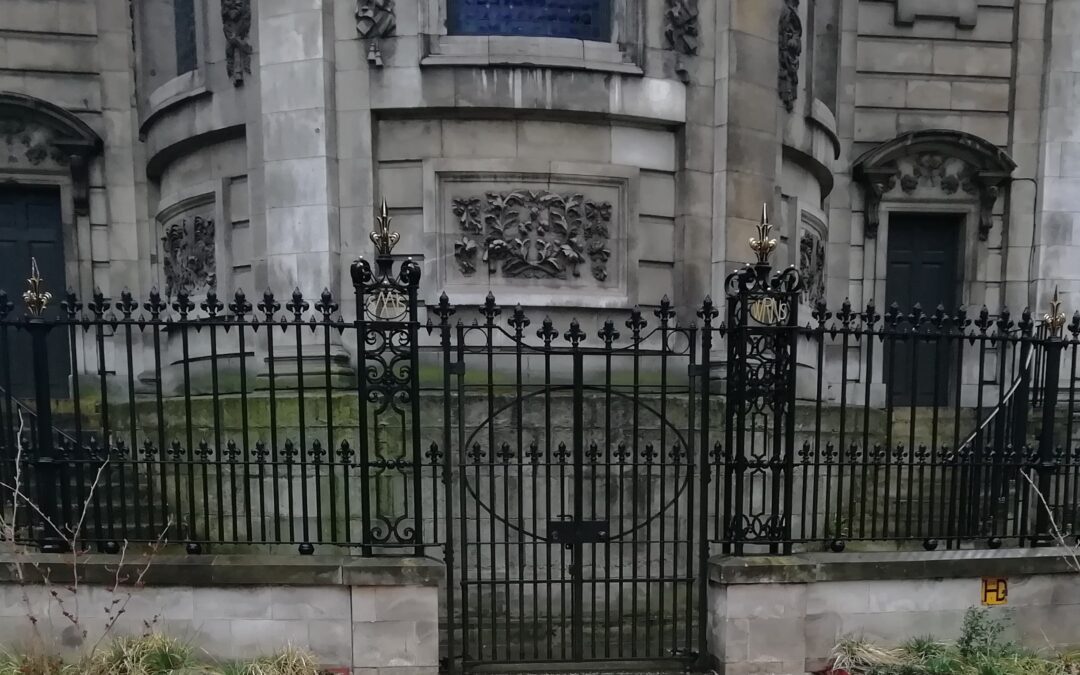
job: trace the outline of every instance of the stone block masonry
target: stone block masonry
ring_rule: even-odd
[[[810,554],[787,557],[714,558],[710,563],[708,634],[709,652],[719,675],[765,674],[796,675],[827,669],[833,648],[845,636],[861,637],[881,645],[896,646],[909,639],[929,635],[941,640],[957,639],[966,610],[982,603],[982,578],[1005,578],[1008,584],[1007,605],[992,610],[1010,618],[1008,638],[1036,650],[1061,649],[1075,646],[1080,618],[1080,593],[1074,553],[1063,548],[1023,550]]]
[[[128,557],[128,563],[118,570],[119,556],[82,555],[73,566],[72,556],[4,552],[0,557],[0,644],[6,649],[24,648],[40,639],[47,650],[72,657],[91,648],[105,632],[110,637],[156,632],[186,641],[211,657],[225,661],[251,659],[277,652],[289,645],[311,650],[326,669],[365,675],[436,675],[439,657],[438,586],[443,576],[442,564],[423,559],[371,559],[325,556],[295,558],[237,555]],[[142,584],[133,583],[145,567]]]

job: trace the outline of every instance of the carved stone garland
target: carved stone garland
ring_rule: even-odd
[[[452,199],[452,209],[464,234],[455,244],[455,255],[460,271],[466,275],[476,274],[478,255],[493,274],[499,263],[504,276],[514,278],[547,278],[566,279],[569,275],[580,276],[579,266],[588,260],[593,278],[602,282],[608,278],[607,264],[611,256],[608,244],[612,207],[610,203],[591,200],[580,194],[558,194],[547,191],[519,189],[500,193],[489,192],[483,197],[474,196]]]
[[[780,15],[779,28],[779,57],[778,90],[779,97],[788,112],[792,112],[798,96],[800,58],[803,50],[803,26],[799,14],[800,0],[783,0],[784,5]]]
[[[252,19],[251,12],[251,0],[221,0],[221,9],[223,30],[226,41],[226,63],[227,71],[235,86],[243,85],[245,75],[251,73],[251,60],[252,48],[249,42],[249,37]]]
[[[166,228],[166,233],[162,239],[164,256],[163,264],[167,296],[172,297],[182,290],[190,295],[202,290],[216,287],[215,225],[213,220],[200,217],[193,217],[189,228],[188,219],[176,221]]]
[[[800,242],[799,273],[803,283],[805,300],[811,305],[825,298],[825,244],[816,233],[808,230],[803,232]]]

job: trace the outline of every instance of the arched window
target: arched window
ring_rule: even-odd
[[[611,36],[611,0],[448,0],[448,16],[447,27],[450,34],[459,35],[498,35],[570,38],[597,41],[608,41]]]
[[[197,46],[195,0],[174,0],[174,27],[176,58],[176,74],[178,75],[195,70],[197,66]]]

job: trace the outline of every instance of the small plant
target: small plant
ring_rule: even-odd
[[[971,607],[965,614],[960,637],[955,645],[963,657],[989,656],[1002,653],[1010,649],[1013,645],[1002,643],[1002,637],[1008,625],[1008,620],[1004,617],[993,617],[987,609]]]
[[[894,649],[882,647],[860,639],[844,639],[834,650],[832,668],[827,675],[1080,675],[1080,652],[1043,656],[1005,639],[1008,622],[1005,617],[995,617],[985,608],[971,608],[966,612],[960,637],[955,644],[947,644],[928,637],[915,638]]]

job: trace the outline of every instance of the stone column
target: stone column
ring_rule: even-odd
[[[1036,308],[1043,312],[1056,286],[1060,286],[1065,307],[1073,310],[1080,299],[1080,192],[1080,0],[1057,0],[1046,8],[1050,44],[1047,49],[1041,157],[1041,182],[1043,190],[1038,228],[1035,235],[1035,268],[1029,272],[1025,246],[1031,243],[1031,231],[1016,227],[1010,241],[1010,279],[1034,280],[1037,289]],[[1013,195],[1029,194],[1016,189]],[[1037,33],[1037,25],[1029,28]]]
[[[723,283],[727,275],[751,260],[747,241],[756,233],[764,202],[769,204],[771,213],[777,214],[776,184],[781,156],[781,120],[777,90],[779,13],[782,3],[756,0],[722,0],[717,3],[716,30],[716,96],[717,104],[715,129],[716,159],[714,170],[714,191],[712,263],[712,292],[719,305],[724,297]]]
[[[329,0],[309,0],[300,4],[290,0],[270,0],[260,3],[258,14],[259,49],[266,234],[266,271],[268,284],[284,306],[294,288],[299,288],[312,306],[323,289],[328,287],[339,300],[340,233],[338,203],[338,170],[334,96],[333,2]],[[304,348],[304,379],[310,374],[314,383],[322,383],[323,362],[321,341]],[[286,379],[295,372],[295,343],[276,352],[272,357],[283,362],[275,371]],[[335,349],[334,369],[343,369],[347,356],[342,348]]]

